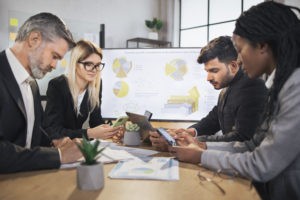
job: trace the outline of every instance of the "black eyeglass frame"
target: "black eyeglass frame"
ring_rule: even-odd
[[[85,62],[79,61],[77,62],[83,65],[85,70],[88,71],[94,71],[92,70],[96,69],[96,71],[102,71],[104,69],[105,65],[105,63],[101,63],[101,62],[95,65],[94,63],[90,62]],[[90,65],[94,66],[93,67],[89,69],[90,68],[86,68]]]

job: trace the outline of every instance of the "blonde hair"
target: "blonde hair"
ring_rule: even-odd
[[[70,64],[68,68],[67,78],[71,94],[73,99],[75,112],[77,112],[77,106],[76,106],[78,101],[79,89],[76,83],[76,69],[78,66],[78,62],[79,62],[85,59],[91,55],[91,54],[95,54],[99,55],[102,60],[103,57],[102,52],[101,48],[100,48],[93,43],[89,41],[85,40],[81,40],[76,43],[76,45],[71,52],[70,63]],[[88,95],[88,99],[90,107],[90,111],[91,111],[96,108],[100,104],[99,100],[99,96],[101,80],[101,76],[100,72],[98,72],[94,81],[88,83],[87,89]]]

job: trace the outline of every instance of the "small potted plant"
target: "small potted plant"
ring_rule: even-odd
[[[83,139],[81,143],[76,143],[82,154],[85,160],[77,167],[77,185],[79,189],[86,190],[94,190],[101,189],[104,185],[104,178],[103,165],[102,163],[97,161],[97,160],[101,155],[101,153],[105,148],[98,149],[100,144],[100,140],[92,141],[87,140],[85,136],[83,136]]]
[[[123,143],[126,145],[132,146],[136,146],[140,145],[141,141],[141,136],[139,132],[140,128],[138,125],[131,122],[128,122],[126,125],[126,131],[125,131]]]
[[[145,26],[152,30],[151,31],[150,33],[149,31],[148,38],[151,39],[157,40],[158,38],[158,31],[162,29],[163,24],[162,20],[155,18],[151,19],[153,20],[145,20]]]

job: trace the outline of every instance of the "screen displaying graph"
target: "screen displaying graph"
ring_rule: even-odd
[[[102,73],[103,86],[102,97],[102,116],[105,118],[116,118],[125,114],[126,111],[142,114],[147,110],[153,113],[152,119],[161,120],[197,121],[208,114],[208,113],[217,102],[219,91],[215,90],[206,80],[206,73],[203,65],[197,64],[197,57],[199,56],[200,48],[167,48],[163,49],[104,49],[103,53],[104,55],[103,62],[107,63]]]

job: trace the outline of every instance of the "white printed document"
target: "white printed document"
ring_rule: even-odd
[[[114,143],[110,142],[101,141],[99,149],[100,148],[106,147],[105,148],[101,154],[101,156],[96,160],[103,163],[105,163],[103,164],[117,162],[122,160],[133,159],[137,157],[144,157],[153,155],[159,152],[157,152],[157,151],[131,147],[119,146]],[[84,159],[82,158],[76,162],[68,164],[62,164],[60,168],[63,169],[70,168],[74,168],[78,166]]]
[[[164,180],[170,180],[172,181],[179,180],[179,162],[172,158],[160,157],[146,157],[142,158],[138,158],[120,161],[109,173],[109,177],[115,179],[143,179]]]

